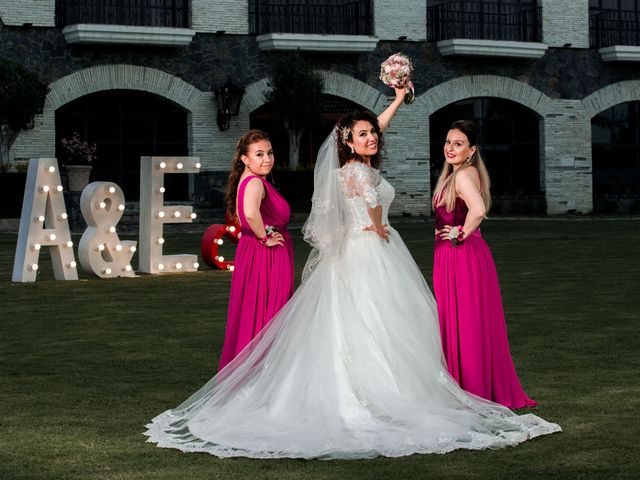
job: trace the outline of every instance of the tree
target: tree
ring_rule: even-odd
[[[289,167],[294,168],[298,167],[301,136],[309,126],[320,122],[323,108],[323,99],[322,94],[324,83],[322,79],[299,54],[280,54],[271,58],[269,81],[270,90],[266,95],[266,100],[272,104],[276,122],[284,127],[289,137]]]
[[[49,88],[33,73],[27,70],[20,64],[6,60],[0,60],[0,164],[9,162],[9,150],[16,139],[20,131],[33,128],[34,115],[42,113],[45,99]]]

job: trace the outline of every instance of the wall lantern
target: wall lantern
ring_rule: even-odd
[[[214,90],[217,107],[217,123],[221,131],[227,131],[230,127],[231,116],[237,116],[239,112],[240,104],[245,90],[228,82],[223,86]]]

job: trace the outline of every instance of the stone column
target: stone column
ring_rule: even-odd
[[[581,100],[553,100],[551,111],[546,114],[543,124],[543,175],[544,183],[543,188],[546,192],[547,214],[580,213],[589,213],[593,210],[592,189],[592,165],[591,124],[589,116],[584,109]]]

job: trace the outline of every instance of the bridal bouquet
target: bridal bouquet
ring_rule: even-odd
[[[408,104],[413,103],[415,96],[415,92],[413,84],[410,78],[413,71],[413,66],[411,60],[406,56],[400,53],[397,53],[392,55],[381,64],[380,79],[388,86],[392,88],[402,88],[407,87],[409,90],[406,95],[404,101]]]

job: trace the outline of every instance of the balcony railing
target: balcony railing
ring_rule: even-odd
[[[299,0],[295,1],[279,0],[250,0],[249,5],[250,33],[258,35],[273,33],[333,34],[337,35],[372,35],[372,12],[370,0],[347,1],[343,0]]]
[[[499,2],[471,1],[454,1],[433,6],[428,8],[427,21],[428,41],[437,41],[449,39],[474,39],[531,42],[540,42],[542,37],[541,12],[541,7],[527,7]]]
[[[59,27],[76,24],[96,24],[185,28],[189,28],[189,0],[57,0],[56,5],[56,22]]]
[[[639,14],[633,11],[604,11],[598,14],[590,16],[590,42],[592,47],[597,48],[601,48],[616,45],[640,46],[640,21]]]

